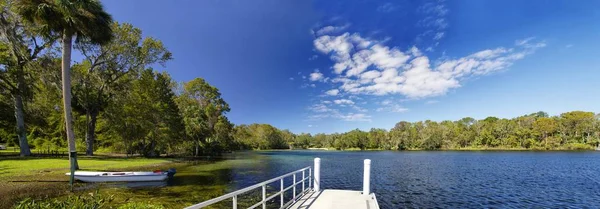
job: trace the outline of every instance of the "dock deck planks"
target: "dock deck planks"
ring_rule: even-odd
[[[379,209],[377,201],[374,194],[368,195],[363,195],[361,191],[340,190],[336,190],[328,189],[322,191],[318,193],[311,191],[305,195],[296,202],[289,206],[288,209],[332,209],[336,208],[353,209]]]

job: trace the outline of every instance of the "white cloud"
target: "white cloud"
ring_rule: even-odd
[[[334,96],[339,94],[339,90],[337,89],[333,89],[326,91],[325,94],[330,96]]]
[[[329,112],[333,110],[329,108],[326,105],[322,104],[316,104],[308,108],[314,112],[320,113]]]
[[[437,32],[433,38],[435,40],[439,40],[443,38],[445,34],[445,32]]]
[[[339,86],[339,90],[352,94],[380,95],[399,94],[412,99],[416,99],[444,95],[450,90],[461,86],[461,81],[470,77],[485,75],[506,69],[516,61],[522,59],[536,50],[545,46],[544,42],[531,43],[533,39],[526,39],[515,42],[516,46],[512,48],[501,47],[483,50],[461,58],[449,59],[449,58],[433,63],[415,47],[410,48],[406,53],[397,48],[392,48],[384,45],[380,42],[363,38],[357,34],[346,33],[339,36],[321,36],[314,40],[315,49],[329,56],[334,62],[333,71],[336,75],[331,81]],[[332,95],[336,95],[342,92],[330,90]]]
[[[340,99],[332,101],[336,104],[346,104],[351,105],[355,103],[351,100],[345,99]]]
[[[318,58],[318,55],[314,55],[308,58],[309,62],[310,61],[314,60]]]
[[[515,41],[515,45],[520,46],[522,46],[527,44],[532,40],[536,38],[534,37],[528,37],[528,38],[517,40]]]
[[[449,24],[446,17],[449,12],[443,0],[440,0],[436,2],[427,2],[425,3],[417,9],[417,15],[421,15],[421,20],[417,22],[417,26],[421,27],[425,31],[417,36],[415,41],[419,44],[427,44],[434,43],[431,45],[421,47],[426,49],[424,51],[434,51],[434,47],[437,47],[446,34],[445,31],[449,26]],[[427,41],[432,40],[433,42]]]
[[[400,105],[396,104],[392,104],[390,105],[389,105],[377,108],[376,111],[379,112],[386,112],[401,113],[410,110]]]
[[[293,81],[294,79],[295,78],[291,77],[288,79]]]
[[[316,72],[311,73],[309,76],[309,80],[312,81],[320,81],[324,79],[324,75],[317,70],[314,71]]]
[[[338,26],[326,26],[322,28],[315,32],[316,37],[317,36],[320,36],[334,33],[338,33],[343,31],[349,27],[351,25],[349,24],[344,24],[346,25]]]
[[[334,109],[330,108],[323,104],[316,104],[308,108],[316,114],[309,115],[308,118],[310,120],[318,120],[330,118],[333,119],[337,119],[345,121],[371,121],[371,116],[368,115],[364,113],[341,113],[338,109]],[[360,112],[364,112],[366,110],[361,109]]]
[[[314,126],[310,124],[308,126],[309,128]]]
[[[351,113],[344,115],[340,115],[339,118],[346,121],[371,121],[370,116],[362,113]]]

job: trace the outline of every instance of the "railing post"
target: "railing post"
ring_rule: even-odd
[[[371,160],[369,159],[365,159],[364,162],[364,166],[363,185],[363,195],[369,195],[370,193],[370,174]]]
[[[293,200],[295,203],[296,195],[296,185],[297,187],[296,182],[296,173],[294,173],[293,176]]]
[[[266,185],[262,185],[262,208],[265,209],[266,209]]]
[[[314,161],[314,188],[315,192],[319,192],[320,190],[320,165],[321,159],[319,158],[315,158]]]
[[[312,188],[312,179],[313,181],[312,176],[312,169],[313,168],[309,167],[309,179],[308,183],[309,181],[309,186],[307,187]]]
[[[233,207],[231,208],[236,209],[237,209],[237,195],[236,195],[234,196],[233,197]]]
[[[280,198],[280,208],[283,208],[284,202],[284,178],[281,178],[280,181],[280,193],[281,191]]]
[[[305,190],[305,170],[303,170],[302,173],[302,189],[301,193],[303,193]]]

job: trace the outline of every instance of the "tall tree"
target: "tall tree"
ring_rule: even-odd
[[[25,119],[24,100],[32,95],[29,87],[32,83],[31,73],[32,71],[31,63],[35,61],[43,52],[53,44],[56,38],[49,35],[47,39],[42,39],[34,33],[40,28],[29,25],[23,24],[20,17],[15,13],[14,2],[9,0],[0,2],[0,39],[4,43],[0,43],[0,83],[0,88],[9,93],[12,97],[14,105],[17,133],[19,140],[20,156],[28,156],[31,154],[27,138],[27,132],[25,124]]]
[[[142,39],[142,33],[140,29],[133,27],[130,23],[119,24],[115,22],[112,25],[114,36],[113,40],[105,44],[99,45],[85,41],[75,45],[75,48],[82,52],[85,58],[84,63],[77,68],[74,68],[74,80],[77,81],[73,87],[73,97],[75,110],[85,114],[87,122],[86,129],[86,155],[93,156],[97,118],[110,102],[115,94],[122,93],[125,89],[126,84],[131,80],[125,75],[129,73],[138,74],[147,66],[159,63],[164,67],[166,62],[172,58],[171,54],[160,41],[149,37]]]
[[[201,78],[195,78],[195,79],[183,84],[182,92],[177,101],[180,110],[184,121],[186,134],[188,139],[194,142],[194,155],[197,156],[200,154],[200,147],[206,145],[215,135],[215,126],[221,116],[230,111],[229,105],[221,97],[219,90],[215,87],[211,85]]]
[[[70,72],[72,41],[75,36],[77,42],[85,40],[91,43],[100,44],[108,43],[113,37],[111,26],[112,20],[111,15],[104,11],[102,4],[96,0],[20,0],[17,5],[19,14],[26,20],[42,28],[42,33],[49,38],[57,34],[61,37],[62,55],[62,78],[63,108],[65,119],[65,125],[69,148],[69,152],[72,170],[77,169],[76,156],[75,139],[71,106],[71,85]]]
[[[158,73],[149,68],[140,73],[139,78],[132,82],[128,92],[115,98],[117,105],[114,105],[107,110],[107,118],[112,125],[111,127],[122,140],[128,154],[138,153],[148,157],[155,157],[173,150],[173,146],[181,142],[181,134],[184,130],[182,120],[179,114],[179,110],[175,102],[175,95],[171,87],[171,78],[165,73]]]
[[[533,128],[536,132],[540,133],[540,137],[544,140],[545,145],[547,146],[547,141],[548,135],[556,131],[557,127],[556,121],[550,118],[544,117],[539,117],[533,124]]]

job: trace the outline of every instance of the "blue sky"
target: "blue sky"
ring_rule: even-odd
[[[341,132],[353,129],[390,128],[400,121],[437,120],[456,120],[468,116],[480,119],[488,116],[513,117],[543,110],[553,115],[572,110],[600,111],[599,87],[600,67],[600,1],[536,0],[439,1],[375,1],[357,0],[337,1],[247,0],[128,1],[104,0],[104,5],[117,21],[130,23],[142,29],[144,35],[161,39],[175,56],[165,69],[178,81],[187,81],[200,76],[218,88],[233,110],[227,115],[235,124],[266,123],[298,133]]]

